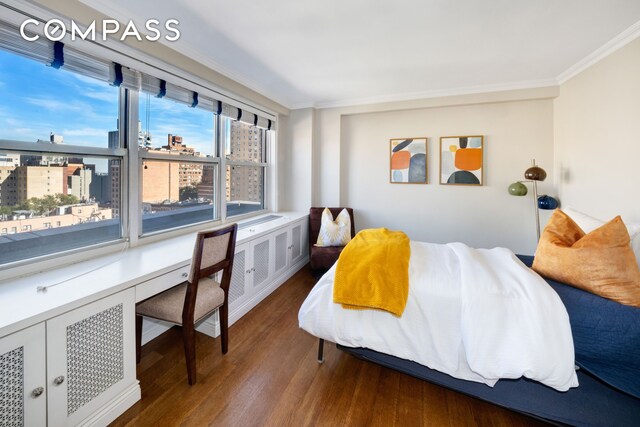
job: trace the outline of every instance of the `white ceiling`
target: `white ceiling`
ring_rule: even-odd
[[[93,8],[122,21],[133,19],[140,29],[147,19],[178,19],[182,38],[169,46],[290,108],[333,106],[552,85],[595,52],[625,35],[627,39],[640,33],[640,0],[265,0],[81,0]]]

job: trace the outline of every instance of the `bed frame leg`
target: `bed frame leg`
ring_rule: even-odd
[[[317,359],[318,363],[322,364],[324,360],[323,355],[324,339],[319,339],[318,354],[318,355]]]

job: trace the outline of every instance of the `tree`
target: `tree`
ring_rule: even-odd
[[[180,201],[184,201],[190,199],[196,199],[198,195],[197,188],[197,186],[193,185],[191,186],[187,186],[180,188],[179,193],[179,197]]]
[[[13,211],[16,208],[13,206],[0,206],[0,216],[1,218],[5,218],[11,215],[12,215]]]
[[[73,195],[66,195],[61,193],[57,193],[55,197],[57,200],[58,205],[67,205],[78,204],[80,201],[77,196]]]

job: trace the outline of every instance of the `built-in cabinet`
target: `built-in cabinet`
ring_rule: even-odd
[[[46,424],[46,385],[45,324],[41,323],[0,339],[0,426],[41,426]]]
[[[135,293],[132,288],[80,307],[0,339],[0,426],[54,426],[77,425],[95,417],[103,422],[109,422],[108,407],[117,407],[119,399],[127,389],[137,384],[135,372],[134,301]]]
[[[294,267],[299,268],[305,259],[307,217],[304,217],[270,233],[244,242],[236,247],[234,262],[229,293],[229,301],[230,323],[232,323],[247,312],[284,281],[280,279]]]
[[[0,330],[0,426],[44,426],[107,425],[140,399],[141,394],[135,368],[135,303],[183,282],[188,275],[194,235],[184,236],[131,249],[121,257],[95,271],[91,261],[77,267],[78,271],[89,270],[87,275],[77,275],[77,271],[51,271],[3,284],[3,296],[0,300],[0,319],[4,318]],[[229,296],[229,324],[235,322],[290,277],[307,262],[307,215],[294,213],[291,217],[283,213],[273,220],[239,231]],[[73,276],[46,294],[38,294],[37,286],[52,280],[56,275]],[[205,333],[217,335],[216,316],[200,325]],[[38,306],[37,310],[21,310],[31,304]]]

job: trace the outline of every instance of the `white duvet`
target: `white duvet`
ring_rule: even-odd
[[[350,347],[364,347],[419,363],[457,378],[485,383],[491,387],[501,378],[530,378],[561,391],[577,386],[578,382],[574,367],[574,347],[567,312],[558,295],[542,278],[525,266],[508,249],[473,249],[461,243],[435,244],[411,242],[411,256],[409,266],[409,294],[405,311],[400,318],[380,310],[348,310],[333,302],[332,293],[335,264],[318,282],[304,302],[299,312],[299,326],[314,336]]]

